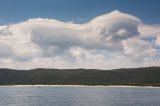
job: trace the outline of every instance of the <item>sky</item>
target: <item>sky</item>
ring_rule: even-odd
[[[66,0],[68,1],[62,0],[13,0],[0,0],[0,24],[5,24],[18,22],[26,20],[30,18],[40,18],[38,17],[45,18],[52,18],[64,21],[71,21],[73,20],[77,22],[85,22],[97,16],[110,12],[114,10],[119,10],[126,13],[131,14],[138,17],[138,18],[143,19],[144,22],[150,24],[155,23],[160,23],[160,15],[157,13],[160,9],[160,5],[159,7],[160,1],[158,0]]]
[[[94,0],[20,0],[0,0],[0,68],[28,69],[37,68],[84,68],[105,69],[128,68],[155,66],[160,66],[160,14],[158,13],[160,9],[160,1],[158,0]]]

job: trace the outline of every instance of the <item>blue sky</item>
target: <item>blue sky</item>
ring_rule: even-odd
[[[63,21],[69,21],[73,20],[79,22],[85,22],[97,16],[110,12],[114,10],[119,10],[126,13],[136,16],[145,22],[145,23],[150,24],[160,23],[160,14],[158,13],[160,9],[160,0],[0,0],[0,25],[11,23],[14,23],[26,20],[32,18],[39,18],[37,17],[46,18],[52,18]]]

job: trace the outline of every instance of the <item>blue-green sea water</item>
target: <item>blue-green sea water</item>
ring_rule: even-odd
[[[42,87],[34,86],[1,86],[0,89],[0,106],[160,106],[160,88],[142,87],[107,87],[85,86],[40,86]]]

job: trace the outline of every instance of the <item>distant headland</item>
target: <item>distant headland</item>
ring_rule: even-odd
[[[122,69],[108,70],[88,69],[43,69],[43,68],[27,70],[22,70],[4,69],[0,69],[0,85],[88,85],[92,86],[97,85],[101,85],[105,86],[112,85],[119,85],[138,86],[160,86],[160,67],[146,67],[142,68],[138,68]]]

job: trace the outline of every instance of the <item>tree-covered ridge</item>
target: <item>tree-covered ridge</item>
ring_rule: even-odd
[[[106,70],[86,69],[42,69],[22,70],[18,70],[4,69],[0,69],[0,85],[35,85],[39,84],[50,85],[124,85],[153,86],[160,86],[160,67],[150,67],[146,68],[142,68],[126,69]]]

